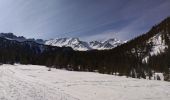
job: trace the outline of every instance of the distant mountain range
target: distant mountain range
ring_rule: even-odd
[[[44,43],[47,45],[49,45],[62,47],[66,46],[64,47],[71,47],[75,50],[81,51],[94,50],[94,49],[99,50],[111,49],[116,47],[121,44],[125,42],[115,39],[116,38],[106,40],[104,41],[94,41],[88,42],[82,41],[78,38],[56,38],[58,39],[54,39],[48,40]]]
[[[33,41],[40,44],[44,44],[44,40],[40,39],[28,38],[30,39],[28,39],[23,36],[17,36],[12,33],[0,33],[0,37],[10,40],[15,40],[19,42],[29,41]]]
[[[94,41],[88,42],[82,41],[78,38],[59,38],[47,40],[37,39],[28,39],[22,36],[17,36],[12,33],[0,33],[0,37],[5,38],[9,40],[15,40],[19,42],[29,41],[33,41],[37,43],[42,44],[54,46],[61,47],[71,47],[73,50],[80,51],[94,50],[94,49],[98,50],[102,50],[111,49],[117,47],[117,46],[122,44],[125,43],[125,42],[114,38],[103,41]]]

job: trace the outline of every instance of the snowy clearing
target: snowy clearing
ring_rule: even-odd
[[[42,66],[30,65],[0,65],[0,100],[170,100],[170,84],[169,82],[149,80],[139,79],[135,79],[109,75],[95,73],[85,72],[77,72],[54,69],[49,72],[47,67]]]

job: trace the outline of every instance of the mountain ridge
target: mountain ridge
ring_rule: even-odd
[[[103,41],[96,41],[98,40],[88,42],[80,40],[79,38],[57,38],[48,40],[38,39],[30,38],[26,38],[23,36],[17,36],[12,33],[0,33],[0,37],[5,38],[9,40],[15,40],[20,42],[29,41],[33,41],[37,43],[42,44],[54,46],[63,47],[70,47],[74,50],[78,51],[82,51],[97,50],[105,50],[112,49],[126,42],[119,40],[115,38],[108,39]]]
[[[98,40],[88,42],[82,41],[78,38],[57,38],[55,39],[48,40],[44,43],[47,45],[57,46],[61,47],[65,46],[67,47],[71,47],[75,50],[81,51],[94,50],[96,50],[94,49],[98,50],[112,49],[119,45],[123,44],[125,42],[116,39],[114,38],[103,41],[96,41]]]

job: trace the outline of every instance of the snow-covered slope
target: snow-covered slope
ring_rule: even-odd
[[[166,50],[168,47],[167,43],[166,43],[165,39],[164,35],[165,37],[165,33],[161,32],[157,34],[150,38],[147,42],[147,44],[151,44],[152,45],[151,50],[149,53],[149,55],[147,55],[147,56],[143,58],[143,62],[147,62],[149,58],[149,56],[159,55],[160,54],[165,52],[165,48]],[[170,41],[170,38],[168,34],[166,34],[168,38]]]
[[[0,65],[0,100],[149,100],[169,100],[170,96],[170,82],[139,79],[135,79],[116,76],[87,72],[77,72],[54,69],[49,72],[47,67],[42,66],[28,65]]]
[[[151,57],[153,55],[161,54],[160,53],[164,52],[167,47],[168,49],[168,45],[165,43],[165,39],[163,39],[164,35],[163,37],[163,33],[159,33],[149,39],[148,42],[149,43],[153,44],[152,45],[152,49],[150,53]]]
[[[125,42],[115,39],[111,39],[103,41],[92,41],[88,43],[89,42],[82,41],[77,38],[57,38],[55,39],[48,40],[44,43],[47,45],[57,46],[61,47],[65,46],[67,47],[71,47],[75,50],[83,51],[96,49],[99,50],[111,49]]]

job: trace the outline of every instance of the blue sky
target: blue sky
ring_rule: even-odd
[[[98,40],[110,38],[114,38],[115,37],[122,40],[128,40],[148,31],[152,26],[158,23],[165,18],[170,15],[170,0],[0,0],[0,32],[12,32],[18,35],[22,35],[29,38],[41,38],[46,39],[64,37],[78,37],[84,40]]]

